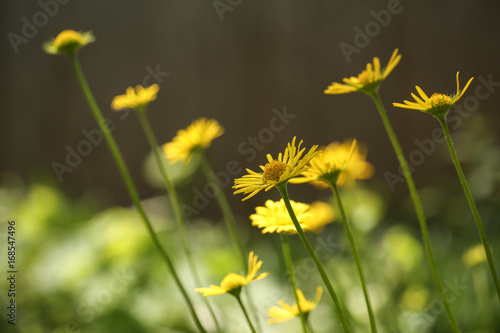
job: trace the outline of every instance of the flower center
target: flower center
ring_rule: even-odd
[[[66,30],[62,32],[55,38],[54,43],[54,45],[59,48],[65,46],[69,44],[73,44],[82,45],[83,43],[83,39],[81,34],[80,33],[73,30]]]
[[[265,169],[263,175],[263,181],[266,182],[270,180],[273,181],[279,182],[281,176],[284,172],[288,166],[284,163],[279,161],[273,160],[265,165]]]
[[[369,71],[364,70],[358,75],[358,79],[360,83],[365,85],[366,84],[371,83],[371,78],[368,72]]]
[[[446,105],[451,105],[452,100],[450,96],[442,94],[436,93],[434,93],[430,98],[430,102],[433,107],[438,107]]]

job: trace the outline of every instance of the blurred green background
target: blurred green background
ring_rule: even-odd
[[[123,93],[128,85],[160,83],[159,98],[149,106],[148,114],[160,143],[168,142],[176,132],[200,116],[215,117],[227,130],[207,152],[215,170],[224,171],[229,160],[255,170],[268,153],[277,154],[294,135],[304,139],[307,147],[353,137],[369,145],[368,159],[377,169],[374,177],[342,192],[355,227],[381,332],[450,332],[426,263],[419,230],[405,183],[387,183],[388,173],[399,174],[396,159],[371,100],[362,95],[330,96],[322,93],[330,83],[358,73],[377,55],[384,67],[395,47],[400,49],[404,59],[382,85],[381,94],[406,155],[415,167],[413,174],[422,197],[442,278],[458,288],[452,306],[464,332],[500,332],[497,316],[500,309],[485,262],[469,268],[462,260],[463,253],[480,241],[445,144],[433,142],[435,151],[426,155],[420,143],[429,141],[439,124],[432,117],[416,111],[393,109],[390,103],[408,99],[416,84],[428,92],[453,93],[456,70],[461,72],[462,86],[471,75],[476,78],[452,114],[452,135],[483,220],[495,258],[499,247],[500,177],[498,66],[500,51],[498,43],[500,3],[493,1],[457,2],[397,1],[232,1],[231,11],[217,12],[213,2],[147,1],[62,1],[55,7],[47,7],[51,1],[0,2],[1,25],[0,98],[0,227],[2,250],[2,275],[6,270],[7,221],[16,220],[18,279],[18,321],[15,328],[8,326],[2,312],[1,332],[188,332],[193,329],[183,302],[133,210],[105,143],[99,144],[60,180],[50,165],[55,161],[64,163],[69,149],[74,149],[96,127],[66,58],[43,54],[40,46],[63,29],[94,30],[97,40],[80,52],[85,73],[105,116],[113,121],[115,135],[164,244],[173,254],[189,290],[193,287],[162,186],[157,183],[148,145],[133,114],[110,112],[111,97]],[[279,239],[274,235],[263,235],[249,224],[248,215],[268,198],[279,199],[277,191],[263,193],[243,203],[225,187],[248,250],[256,250],[270,276],[249,286],[264,332],[299,332],[298,320],[272,326],[265,324],[265,309],[280,300],[293,301],[285,281]],[[190,234],[206,285],[219,283],[223,276],[239,266],[213,199],[190,219]],[[336,222],[312,240],[330,255],[324,258],[357,333],[368,331],[361,293],[341,225]],[[247,332],[246,323],[230,297],[226,295],[212,298],[227,332]],[[177,183],[184,201],[190,204],[206,183],[194,168],[178,171]],[[299,284],[309,299],[320,282],[297,239],[294,247],[297,268],[305,272]],[[310,318],[316,332],[332,332],[337,327],[326,296]],[[289,186],[292,199],[309,202],[319,199],[330,201],[329,193],[304,184]],[[296,117],[264,143],[258,136],[274,116],[285,111]],[[379,31],[361,43],[357,31],[376,26],[379,18]],[[358,45],[358,51],[346,57],[340,45]],[[7,303],[7,280],[2,277],[0,301]],[[397,12],[384,20],[381,12],[398,3]],[[251,137],[258,137],[260,146],[249,153]],[[197,302],[208,326],[211,320]],[[26,21],[39,24],[29,32]],[[14,34],[23,42],[13,45]]]

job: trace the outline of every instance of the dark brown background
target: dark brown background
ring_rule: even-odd
[[[68,60],[60,56],[49,56],[41,51],[41,44],[64,29],[93,30],[98,40],[81,51],[81,60],[89,82],[104,113],[116,126],[114,132],[144,199],[162,192],[144,182],[142,168],[148,145],[133,114],[122,120],[109,107],[112,97],[125,91],[126,86],[142,83],[149,66],[170,74],[161,81],[158,99],[147,110],[160,143],[168,142],[179,128],[202,116],[215,117],[226,129],[226,134],[215,141],[209,153],[214,169],[223,170],[228,160],[234,159],[244,167],[256,168],[265,161],[265,153],[278,153],[294,135],[303,138],[307,147],[353,136],[369,145],[369,160],[377,167],[376,179],[383,183],[384,171],[397,171],[397,161],[372,102],[360,93],[338,96],[324,95],[323,91],[330,83],[351,75],[357,75],[374,56],[379,56],[384,67],[395,47],[399,48],[404,59],[382,86],[381,94],[396,131],[407,154],[416,148],[414,139],[429,138],[438,124],[433,118],[420,112],[393,108],[390,103],[407,99],[417,83],[427,92],[453,93],[455,89],[455,72],[461,70],[462,86],[470,76],[492,76],[494,81],[500,81],[499,60],[500,3],[495,1],[400,1],[401,12],[391,16],[391,20],[348,64],[339,46],[342,41],[354,45],[355,26],[364,30],[367,23],[375,20],[370,11],[379,12],[395,1],[242,1],[220,19],[211,1],[72,1],[58,7],[58,12],[15,52],[8,38],[8,33],[22,34],[23,16],[31,22],[42,7],[35,1],[4,1],[1,5],[2,59],[0,63],[1,105],[0,140],[0,172],[13,171],[25,178],[47,176],[58,183],[51,168],[52,161],[64,162],[67,145],[74,148],[84,137],[82,131],[97,128],[78,86]],[[111,202],[128,205],[129,201],[107,147],[102,143],[70,174],[64,174],[61,188],[71,196],[79,196],[91,187],[107,188]],[[239,144],[269,125],[273,108],[281,109],[298,116],[267,145],[255,160],[249,162],[236,150]],[[500,122],[500,92],[495,91],[470,117],[482,114],[494,130]],[[414,174],[418,183],[437,171],[432,155]],[[475,79],[465,96],[472,95],[480,82]],[[402,194],[406,195],[406,188],[398,187]]]

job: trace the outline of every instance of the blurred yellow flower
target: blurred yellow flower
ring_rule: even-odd
[[[55,38],[43,44],[44,51],[50,54],[73,54],[80,48],[96,40],[91,31],[85,32],[79,32],[72,30],[64,30],[58,34]]]
[[[401,55],[397,55],[399,49],[395,49],[386,67],[381,71],[380,61],[378,57],[374,57],[373,63],[368,63],[365,70],[364,70],[356,77],[352,76],[348,78],[343,79],[344,84],[336,82],[332,83],[324,92],[326,94],[341,94],[359,91],[366,92],[371,92],[376,90],[379,85],[392,71],[397,65],[401,59]]]
[[[299,308],[295,302],[292,306],[290,306],[282,301],[279,301],[279,305],[282,307],[275,306],[268,309],[268,323],[271,324],[281,323],[289,320],[295,317],[299,316]],[[320,301],[322,293],[322,287],[318,285],[316,292],[315,299],[311,302],[307,301],[304,296],[300,289],[296,289],[298,299],[301,311],[306,317],[311,311],[315,309],[318,302]]]
[[[129,109],[134,109],[138,111],[142,111],[150,102],[156,99],[159,88],[159,84],[154,84],[145,88],[141,85],[137,85],[135,89],[132,87],[128,87],[126,90],[126,94],[120,95],[114,97],[111,105],[114,110]]]
[[[459,71],[456,75],[457,86],[457,90],[456,94],[451,96],[443,94],[437,93],[432,94],[430,99],[419,86],[416,86],[416,90],[419,92],[420,98],[412,93],[412,96],[416,102],[411,102],[404,99],[404,104],[398,103],[393,103],[393,106],[402,108],[418,110],[431,114],[439,118],[445,116],[449,110],[451,106],[459,100],[465,92],[473,79],[472,78],[468,81],[463,90],[460,90],[459,83]]]
[[[243,201],[252,197],[262,190],[268,191],[279,184],[285,183],[302,173],[306,168],[307,163],[314,157],[317,147],[316,145],[311,148],[308,153],[301,158],[306,149],[300,147],[303,141],[301,140],[297,148],[295,144],[296,138],[295,136],[290,144],[289,142],[283,156],[280,152],[276,160],[272,158],[271,154],[267,154],[268,163],[264,166],[260,166],[263,172],[258,173],[246,168],[246,171],[249,173],[241,178],[235,179],[233,188],[237,190],[233,194],[241,193],[248,194]]]
[[[191,160],[193,152],[198,149],[205,149],[209,147],[214,139],[224,134],[224,128],[220,126],[218,122],[213,119],[201,118],[194,121],[185,129],[180,129],[170,143],[166,143],[163,147],[164,153],[167,159],[170,163],[174,163],[180,161],[187,163]]]
[[[310,217],[306,221],[307,230],[317,233],[321,232],[325,225],[334,221],[335,215],[333,207],[329,204],[325,202],[321,201],[316,201],[311,204],[309,209]]]
[[[316,185],[323,187],[327,186],[323,181],[334,181],[338,186],[349,185],[353,184],[356,179],[367,179],[373,176],[374,170],[373,165],[366,161],[367,149],[362,145],[358,145],[356,140],[346,140],[342,143],[338,142],[333,142],[326,147],[319,150],[315,157],[309,162],[308,169],[302,173],[302,177],[295,178],[290,182],[295,183],[311,182]]]
[[[428,301],[429,295],[429,290],[425,286],[421,285],[412,285],[407,287],[403,295],[401,300],[400,305],[402,309],[408,311],[417,312],[421,311],[426,305]]]
[[[283,232],[296,233],[296,229],[285,206],[283,199],[279,201],[266,200],[265,205],[256,207],[256,213],[251,215],[252,225],[263,229],[261,233]],[[309,211],[310,207],[308,204],[297,202],[290,200],[293,210],[303,230],[308,230],[304,221],[310,217]]]
[[[486,261],[486,253],[482,244],[479,244],[475,246],[470,248],[463,254],[462,259],[462,260],[466,265],[471,267]]]
[[[233,295],[238,297],[242,287],[248,284],[253,281],[261,279],[265,277],[270,273],[262,273],[257,276],[256,275],[262,264],[262,261],[258,261],[257,262],[258,258],[252,250],[249,255],[248,272],[246,277],[239,274],[231,273],[225,276],[222,281],[220,286],[211,285],[209,288],[197,288],[193,291],[203,293],[203,296],[209,296],[220,295],[225,293],[229,293]]]
[[[278,201],[267,200],[264,206],[260,206],[256,207],[256,213],[250,216],[253,225],[263,229],[261,233],[279,233],[284,232],[292,234],[297,233],[296,229],[291,219],[286,207],[283,198]],[[293,210],[302,229],[305,231],[319,232],[327,224],[332,222],[334,217],[333,208],[328,204],[323,202],[317,201],[310,205],[290,200],[291,205]]]

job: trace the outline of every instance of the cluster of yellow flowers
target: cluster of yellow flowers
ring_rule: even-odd
[[[331,143],[323,147],[314,144],[308,151],[302,145],[304,141],[293,138],[275,159],[270,153],[266,155],[267,161],[257,172],[246,168],[247,174],[234,180],[234,194],[243,194],[246,201],[261,192],[277,188],[282,196],[280,201],[267,200],[263,206],[257,206],[249,219],[252,225],[260,228],[262,233],[280,233],[283,240],[284,254],[286,259],[286,235],[298,234],[315,263],[336,306],[342,328],[347,331],[347,322],[332,286],[326,273],[305,236],[304,232],[322,232],[337,216],[344,224],[357,267],[368,309],[372,331],[376,331],[371,304],[366,287],[365,279],[347,217],[342,205],[337,187],[352,185],[358,179],[368,179],[374,175],[374,166],[366,161],[367,147],[353,139]],[[170,163],[188,163],[194,155],[206,150],[215,139],[223,135],[225,130],[216,120],[203,117],[193,121],[186,129],[181,129],[171,141],[162,146],[165,159]],[[369,95],[379,102],[378,91],[380,84],[395,69],[402,57],[395,49],[386,67],[382,69],[379,58],[375,57],[357,77],[344,78],[343,83],[334,82],[323,92],[330,94],[361,92]],[[212,285],[207,288],[196,288],[195,291],[207,296],[230,294],[237,298],[249,322],[251,329],[255,331],[239,297],[243,287],[254,281],[267,277],[268,272],[258,274],[263,262],[251,251],[248,257],[248,270],[246,275],[231,273],[225,276],[219,285]],[[412,93],[415,102],[393,103],[396,107],[419,110],[433,115],[443,122],[451,106],[459,100],[470,85],[472,77],[461,90],[457,72],[456,76],[457,88],[455,95],[433,93],[430,97],[417,85],[418,96]],[[320,301],[323,288],[318,286],[313,301],[307,301],[299,288],[292,283],[296,304],[289,305],[280,300],[278,305],[268,309],[269,324],[279,323],[300,316],[305,330],[307,316]],[[159,86],[155,84],[148,87],[139,86],[126,88],[126,93],[115,97],[110,105],[114,110],[133,109],[142,117],[148,104],[157,98]],[[65,30],[54,39],[43,46],[46,52],[53,54],[66,54],[74,60],[79,49],[95,40],[91,32],[80,32]],[[335,195],[337,206],[336,212],[329,203],[317,201],[310,204],[293,201],[288,198],[287,183],[298,184],[308,182],[318,187],[331,187]],[[468,251],[463,258],[466,264],[472,266],[484,261],[490,254],[488,249],[478,246]],[[393,134],[388,131],[397,153],[401,150],[396,145]],[[452,326],[458,331],[453,316],[447,311]],[[227,203],[221,198],[221,208],[227,213]],[[293,279],[293,267],[288,267],[290,275]],[[147,133],[149,140],[153,136]]]

